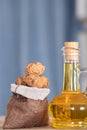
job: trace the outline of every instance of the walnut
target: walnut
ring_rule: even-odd
[[[19,76],[16,81],[16,84],[19,85],[26,85],[25,76]]]
[[[29,64],[25,67],[25,71],[26,75],[32,74],[33,73],[38,75],[42,75],[45,70],[45,66],[39,62],[36,62]]]
[[[35,74],[29,74],[31,75],[27,75],[25,79],[26,79],[26,82],[27,86],[36,87],[40,88],[44,88],[48,87],[49,83],[48,79],[46,79],[48,78],[44,76],[40,76]]]

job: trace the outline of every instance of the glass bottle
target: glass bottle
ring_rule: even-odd
[[[82,127],[87,128],[87,97],[80,91],[79,78],[80,71],[79,58],[79,46],[78,42],[65,42],[64,44],[65,46],[63,50],[64,58],[64,75],[63,88],[61,94],[53,98],[53,99],[49,104],[48,110],[50,115],[52,119],[52,127],[57,128],[71,128],[75,127],[77,128]]]
[[[82,93],[85,94],[86,98],[87,96],[87,67],[82,67],[80,70],[80,79],[79,77],[80,81],[80,88]]]

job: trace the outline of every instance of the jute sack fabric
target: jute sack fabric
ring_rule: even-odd
[[[11,129],[14,128],[12,129],[17,128],[23,128],[36,127],[48,125],[48,109],[47,111],[48,107],[48,102],[46,97],[44,100],[35,100],[27,98],[24,97],[17,94],[13,94],[10,99],[7,106],[7,109],[5,121],[3,125],[3,128]]]

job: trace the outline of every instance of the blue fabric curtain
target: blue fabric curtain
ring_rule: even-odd
[[[74,1],[66,0],[0,0],[0,115],[4,115],[6,111],[6,106],[9,99],[11,95],[10,88],[10,84],[15,82],[18,76],[23,75],[24,75],[24,69],[27,64],[33,62],[37,61],[41,62],[46,66],[46,70],[44,74],[46,76],[49,78],[50,83],[49,87],[51,91],[48,97],[49,102],[54,96],[55,96],[60,93],[62,89],[63,75],[63,58],[62,54],[61,49],[63,45],[64,41],[76,40],[76,25],[74,9]]]

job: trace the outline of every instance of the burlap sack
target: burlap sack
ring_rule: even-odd
[[[47,111],[48,103],[47,98],[46,98],[43,100],[38,100],[28,99],[19,95],[13,95],[10,99],[8,104],[7,107],[7,111],[5,121],[3,127],[4,128],[10,129],[15,128],[26,128],[38,126],[43,126],[48,125],[48,109]]]

